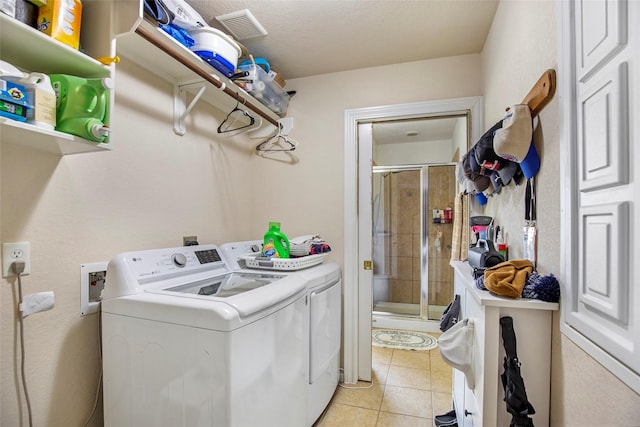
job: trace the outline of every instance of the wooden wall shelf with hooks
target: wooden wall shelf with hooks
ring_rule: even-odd
[[[530,107],[532,117],[535,117],[554,96],[556,89],[556,73],[554,69],[547,69],[542,75],[521,103],[526,104]]]

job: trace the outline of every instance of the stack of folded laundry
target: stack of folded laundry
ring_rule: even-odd
[[[305,235],[289,239],[290,247],[290,257],[299,257],[323,253],[332,251],[331,249],[324,239],[317,235]]]

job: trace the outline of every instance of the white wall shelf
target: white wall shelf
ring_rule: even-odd
[[[108,77],[112,74],[110,68],[93,58],[64,44],[33,28],[4,14],[0,14],[0,54],[4,60],[21,69],[42,72],[47,74],[56,73],[68,74],[95,78]],[[104,52],[105,56],[110,52]]]
[[[3,144],[9,144],[21,146],[36,150],[62,155],[88,152],[110,150],[109,144],[101,144],[94,142],[69,134],[45,129],[26,123],[4,118],[0,118],[0,137]]]
[[[188,90],[195,95],[202,86],[193,83],[204,83],[207,87],[200,99],[214,106],[224,112],[230,111],[238,102],[263,118],[263,127],[271,128],[274,133],[277,129],[279,116],[246,92],[210,65],[152,23],[143,19],[130,17],[131,23],[127,23],[124,28],[131,29],[116,35],[116,50],[118,55],[131,60],[145,69],[165,80],[173,83],[175,87]],[[124,9],[116,13],[120,18],[118,22],[124,21],[121,15],[126,12],[131,13],[130,5],[123,4]],[[174,115],[180,116],[184,113],[183,109],[179,111],[174,111]]]
[[[2,60],[6,61],[22,70],[31,72],[35,71],[50,74],[57,73],[74,75],[92,78],[103,78],[111,76],[111,68],[102,64],[94,58],[65,45],[27,25],[8,16],[0,13],[0,56]],[[33,149],[62,155],[111,149],[111,143],[97,143],[65,133],[43,129],[26,123],[0,117],[0,140],[2,144],[12,144],[24,146]],[[106,57],[110,52],[108,46],[103,51]]]

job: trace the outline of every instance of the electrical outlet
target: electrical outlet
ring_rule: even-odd
[[[21,261],[25,263],[24,270],[21,274],[21,276],[30,274],[30,242],[18,242],[16,243],[3,243],[2,247],[3,257],[3,261],[2,265],[3,269],[3,277],[12,277],[16,275],[12,268],[12,264],[17,261]]]
[[[183,246],[187,246],[198,245],[197,236],[183,236]]]
[[[81,264],[81,305],[80,312],[82,316],[93,313],[98,311],[102,291],[106,284],[106,275],[108,262],[99,262],[95,263]]]

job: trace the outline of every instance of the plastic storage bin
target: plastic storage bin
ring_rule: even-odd
[[[274,75],[270,73],[266,73],[261,67],[253,64],[239,66],[240,71],[248,71],[249,75],[245,79],[249,81],[244,83],[242,87],[259,101],[280,116],[284,116],[287,110],[290,97],[274,79]]]
[[[238,58],[241,53],[241,49],[235,41],[225,34],[215,28],[207,27],[188,30],[189,35],[193,38],[194,43],[190,48],[193,52],[211,65],[219,71],[230,77],[234,74],[237,64]]]

